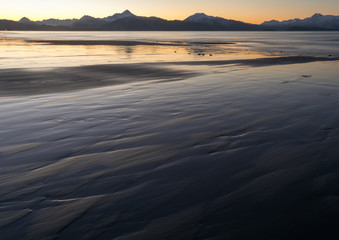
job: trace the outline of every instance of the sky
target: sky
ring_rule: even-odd
[[[5,19],[18,20],[22,17],[27,17],[33,20],[39,20],[51,18],[57,18],[61,19],[72,18],[79,18],[85,15],[90,15],[94,17],[104,17],[109,16],[127,9],[133,13],[140,16],[155,16],[170,20],[176,19],[181,20],[197,12],[203,12],[209,15],[216,16],[253,23],[260,23],[267,20],[284,20],[294,18],[303,18],[308,17],[316,13],[335,15],[339,15],[339,0],[0,0],[0,19]]]

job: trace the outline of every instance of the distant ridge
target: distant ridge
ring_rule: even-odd
[[[327,15],[323,15],[319,13],[316,13],[311,17],[303,19],[299,19],[299,18],[288,20],[282,21],[270,20],[272,21],[267,21],[261,24],[261,26],[267,27],[280,30],[291,30],[295,29],[296,30],[300,29],[307,30],[339,30],[339,16]]]
[[[162,30],[167,31],[266,31],[283,30],[287,31],[300,30],[322,30],[339,31],[339,16],[315,14],[311,17],[303,19],[294,19],[283,21],[277,21],[275,20],[267,21],[261,24],[252,24],[234,20],[213,16],[206,15],[205,13],[197,13],[187,17],[184,21],[176,20],[167,20],[156,17],[148,17],[138,16],[127,10],[121,13],[116,13],[110,16],[102,18],[97,18],[86,15],[78,19],[48,19],[40,21],[32,21],[26,17],[24,17],[18,21],[4,20],[0,20],[0,30],[76,30],[89,31],[93,30],[106,31],[112,30],[130,31],[128,30],[141,31],[145,30],[152,31],[158,31]]]

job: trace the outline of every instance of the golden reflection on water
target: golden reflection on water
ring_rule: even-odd
[[[0,68],[32,68],[74,66],[99,64],[122,63],[158,62],[195,61],[204,61],[257,58],[265,55],[264,53],[245,47],[237,46],[237,44],[189,44],[181,46],[175,45],[137,45],[133,46],[123,45],[57,45],[46,43],[31,42],[21,39],[10,39],[2,38],[0,42],[0,50],[1,54],[0,61]]]

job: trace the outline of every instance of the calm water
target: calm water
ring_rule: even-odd
[[[333,32],[0,32],[0,51],[1,55],[0,62],[0,68],[15,68],[30,67],[34,68],[47,67],[72,66],[113,63],[187,61],[241,59],[255,58],[269,56],[303,55],[320,56],[330,56],[339,57],[339,32]],[[163,43],[170,43],[185,42],[184,46],[137,45],[139,46],[109,45],[59,45],[27,42],[27,40],[78,40],[82,41],[91,40],[105,41],[110,40],[158,42]],[[232,44],[198,44],[200,43],[234,43]]]

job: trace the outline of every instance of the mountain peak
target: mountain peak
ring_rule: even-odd
[[[29,18],[25,17],[24,17],[20,19],[19,22],[19,23],[28,24],[26,23],[31,23],[32,22]]]
[[[91,20],[95,18],[93,17],[88,15],[84,15],[84,16],[80,18],[80,22],[81,21]]]
[[[135,17],[135,15],[128,10],[125,10],[125,11],[121,13],[117,13],[111,16],[104,18],[104,21],[108,22],[112,22],[119,19],[131,17]]]
[[[209,16],[204,13],[196,13],[191,16],[207,16],[205,17]]]
[[[213,18],[215,18],[210,16],[209,16],[204,13],[196,13],[192,15],[185,19],[184,21],[193,22],[197,22],[208,19]]]
[[[129,10],[125,10],[125,11],[120,14],[127,15],[133,15]]]
[[[323,15],[319,13],[315,13],[312,17],[313,18],[320,17],[324,16]]]
[[[127,17],[131,17],[136,16],[128,10],[126,10],[120,14],[117,14],[117,16],[121,17],[119,18]]]
[[[275,27],[280,30],[298,29],[299,30],[339,30],[339,16],[325,15],[323,15],[319,13],[316,13],[312,16],[307,18],[301,19],[292,19],[279,22],[277,21],[271,21],[262,23],[263,26],[274,27]]]
[[[195,13],[184,20],[184,21],[189,22],[201,23],[214,24],[229,24],[230,22],[230,20],[224,18],[213,16],[206,15],[205,13]]]

